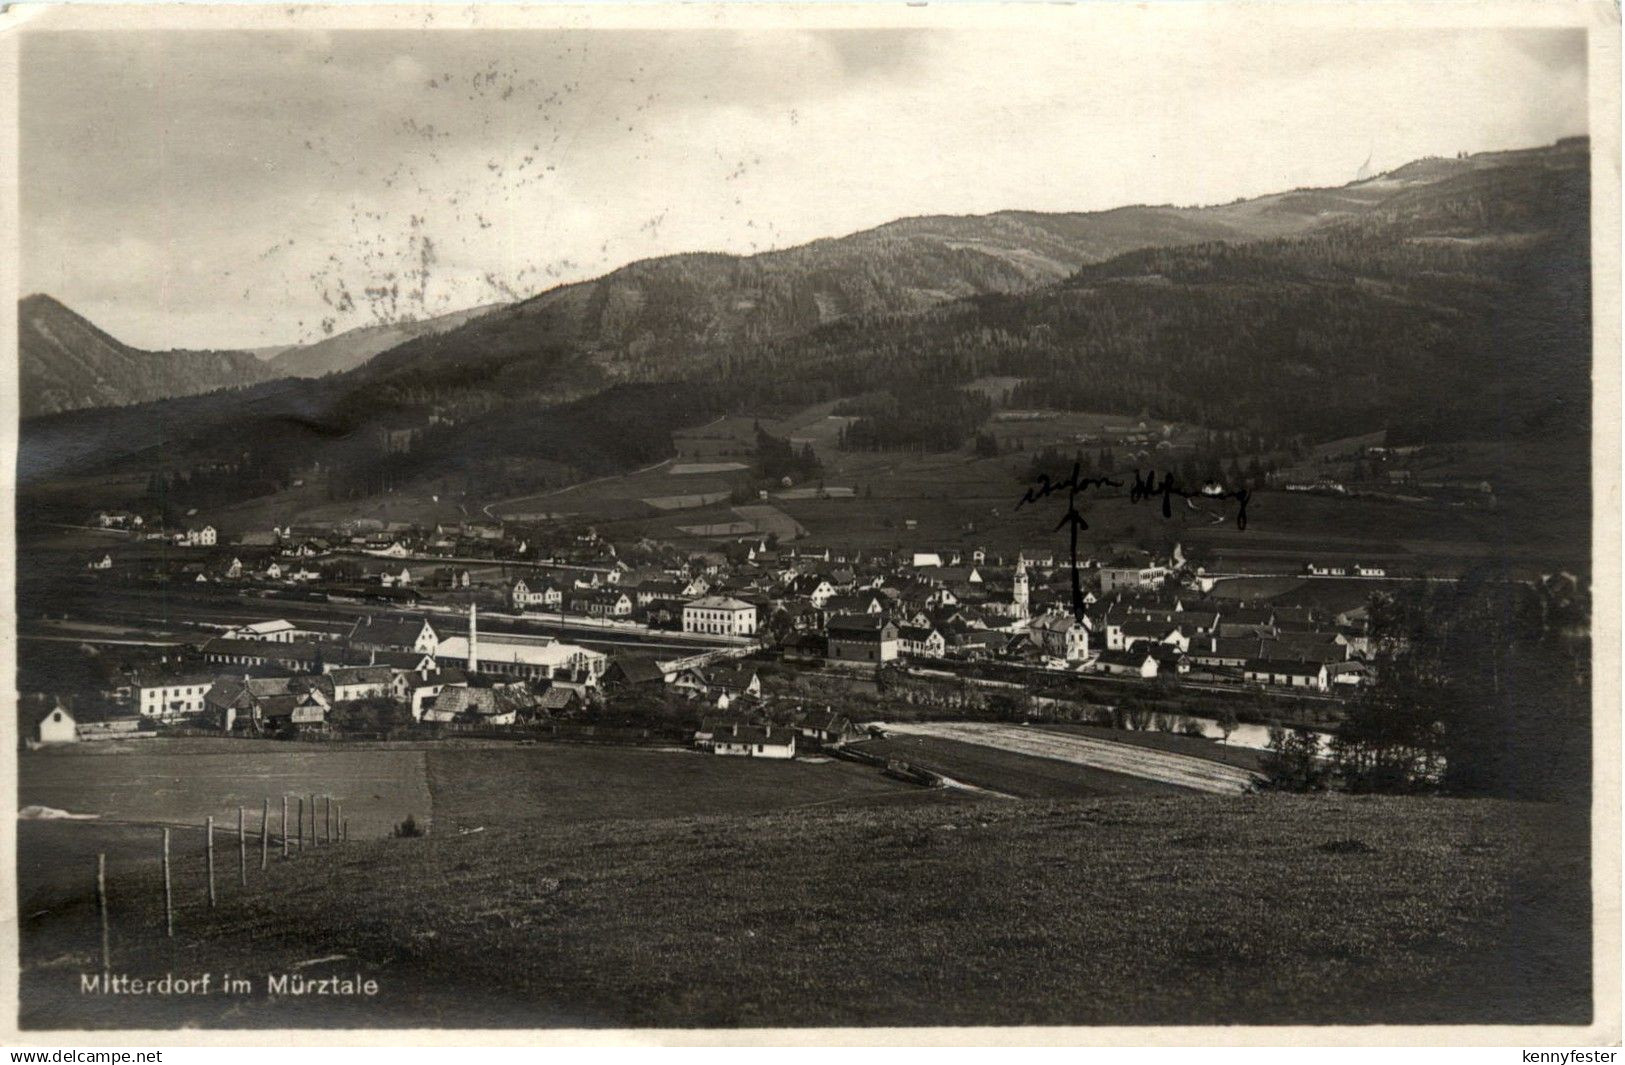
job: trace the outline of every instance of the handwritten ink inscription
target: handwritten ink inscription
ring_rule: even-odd
[[[1068,476],[1058,480],[1044,474],[1024,492],[1015,509],[1039,502],[1058,493],[1066,492],[1067,508],[1054,530],[1069,529],[1072,606],[1075,616],[1082,618],[1085,607],[1079,565],[1079,533],[1090,528],[1078,507],[1079,495],[1096,488],[1123,488],[1124,482],[1110,477],[1084,477],[1079,464],[1075,462]],[[1154,468],[1143,474],[1136,468],[1128,495],[1131,503],[1160,498],[1162,517],[1172,518],[1172,498],[1194,499],[1233,500],[1237,503],[1236,523],[1238,530],[1245,530],[1248,524],[1247,509],[1252,493],[1246,488],[1228,489],[1212,481],[1194,490],[1183,489],[1173,474],[1165,472],[1159,478]]]

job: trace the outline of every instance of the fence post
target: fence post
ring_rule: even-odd
[[[319,842],[316,829],[317,821],[316,798],[313,792],[309,797],[310,810],[311,814],[310,821],[310,835],[312,848],[315,848]]]
[[[330,845],[333,841],[333,803],[331,795],[324,797],[325,801],[324,825],[323,826],[325,838],[324,842]]]
[[[101,938],[101,958],[104,981],[110,977],[110,940],[108,907],[106,883],[106,860],[105,853],[99,853],[97,867],[97,889]]]
[[[163,831],[163,851],[162,855],[166,925],[166,936],[173,937],[173,906],[171,872],[171,834],[170,829],[166,827]]]
[[[298,826],[295,847],[302,852],[304,845],[304,801],[303,797],[298,797],[297,802]]]
[[[288,857],[289,849],[289,842],[287,833],[288,821],[288,798],[285,793],[282,797],[281,838],[281,852],[284,859]]]
[[[214,858],[214,816],[207,817],[206,828],[207,880],[209,903],[212,909],[216,903],[215,865]]]
[[[246,831],[245,808],[239,805],[238,812],[239,873],[240,887],[247,889]]]
[[[269,798],[263,798],[262,804],[261,851],[261,861],[260,865],[262,873],[268,869],[269,823]]]
[[[346,819],[341,822],[341,838],[343,842],[348,842],[348,821]]]

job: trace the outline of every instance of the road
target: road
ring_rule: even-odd
[[[515,503],[546,499],[602,482],[635,476],[652,471],[673,461],[675,457],[669,457],[639,469],[626,473],[611,474],[546,492],[494,501],[481,507],[482,512],[491,520],[498,521],[503,520],[492,512],[494,507]]]
[[[994,748],[1012,753],[1050,759],[1217,794],[1236,794],[1248,791],[1259,778],[1247,770],[1197,757],[1031,727],[978,722],[879,723],[888,733],[934,737]]]

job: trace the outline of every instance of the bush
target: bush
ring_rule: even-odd
[[[394,838],[416,838],[424,836],[425,832],[417,823],[414,816],[409,814],[407,818],[395,826],[392,832]]]

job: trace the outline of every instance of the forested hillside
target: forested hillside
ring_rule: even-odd
[[[886,252],[887,229],[780,255],[827,265],[828,286],[773,288],[779,259],[690,256],[635,265],[598,282],[567,287],[398,348],[347,374],[214,396],[112,412],[94,411],[35,420],[24,427],[24,478],[77,469],[230,461],[282,480],[315,462],[343,471],[341,491],[360,494],[427,475],[463,474],[476,486],[514,462],[551,462],[585,474],[628,468],[669,455],[669,431],[729,411],[762,411],[867,394],[868,421],[849,446],[953,446],[987,416],[985,404],[941,402],[942,390],[989,374],[1024,378],[1013,399],[1021,405],[1146,412],[1224,429],[1322,439],[1384,427],[1439,436],[1585,434],[1589,427],[1590,312],[1588,148],[1582,139],[1546,149],[1423,163],[1343,190],[1309,190],[1213,209],[1238,233],[1241,217],[1273,237],[1144,247],[1067,270],[1063,279],[1022,293],[984,294],[910,309],[919,276]],[[968,251],[943,238],[929,257],[938,278],[950,263],[967,284],[1015,283],[1039,253]],[[997,230],[1038,217],[1056,241],[1102,240],[1101,217],[998,216]],[[767,335],[825,315],[832,291],[872,309],[786,335]],[[377,432],[388,427],[416,433],[409,453],[383,454]],[[964,233],[956,219],[897,223]],[[1185,213],[1170,211],[1164,236],[1183,232]],[[755,302],[738,305],[747,282]]]
[[[784,399],[862,392],[883,376],[903,386],[965,382],[987,374],[1029,377],[1012,398],[1018,405],[1138,411],[1209,425],[1332,437],[1378,428],[1425,424],[1433,434],[1583,431],[1589,402],[1590,322],[1588,174],[1582,152],[1565,165],[1464,172],[1428,189],[1402,195],[1380,211],[1292,238],[1141,250],[1081,269],[1064,283],[1027,295],[963,300],[913,315],[850,322],[717,360],[722,374],[758,373]]]

